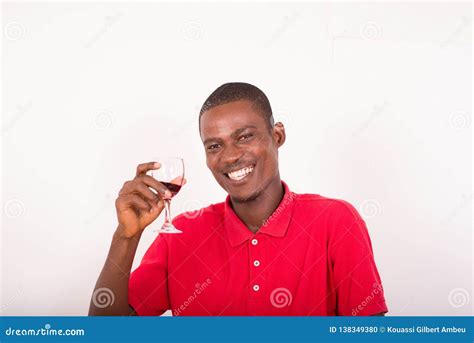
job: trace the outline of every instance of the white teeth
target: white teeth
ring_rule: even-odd
[[[254,167],[252,166],[250,166],[237,171],[234,171],[227,174],[232,180],[237,180],[237,181],[242,179],[252,172]]]

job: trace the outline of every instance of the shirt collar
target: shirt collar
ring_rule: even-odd
[[[290,191],[288,185],[282,181],[285,193],[277,209],[266,219],[264,223],[257,232],[257,234],[266,234],[275,237],[284,237],[287,231],[291,218],[293,210],[293,201],[296,195]],[[247,240],[255,234],[247,228],[234,211],[231,206],[230,196],[228,195],[225,202],[224,209],[224,224],[231,246],[235,247]]]

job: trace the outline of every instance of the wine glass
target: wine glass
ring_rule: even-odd
[[[155,161],[160,163],[160,168],[151,171],[153,177],[164,185],[171,193],[171,198],[167,198],[164,198],[165,212],[165,221],[161,229],[155,231],[159,233],[183,233],[179,230],[171,223],[171,214],[170,209],[171,199],[173,197],[179,192],[184,182],[184,162],[182,158],[176,157],[155,158]]]

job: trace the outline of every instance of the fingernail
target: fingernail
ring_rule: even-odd
[[[168,190],[165,191],[165,195],[167,198],[171,198],[172,197],[172,193]]]
[[[161,163],[155,162],[154,164],[154,168],[160,168],[161,165],[159,164]]]

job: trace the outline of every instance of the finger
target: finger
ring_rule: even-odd
[[[131,207],[135,209],[136,210],[140,210],[149,211],[152,207],[153,206],[139,196],[135,194],[129,194],[122,196],[123,198],[125,207]]]
[[[160,168],[160,163],[156,162],[146,162],[148,163],[139,164],[137,167],[136,173],[136,177],[138,177],[144,175],[150,170],[155,170]]]
[[[151,176],[147,175],[143,175],[145,176],[141,176],[138,180],[142,182],[153,189],[162,197],[170,198],[172,194],[171,193],[166,186],[165,186],[160,182]]]
[[[153,192],[150,189],[147,185],[141,182],[137,183],[139,184],[136,184],[134,192],[137,193],[146,200],[152,203],[157,203],[160,199],[159,195],[157,195]]]
[[[162,198],[171,196],[171,194],[167,187],[152,177],[147,175],[144,175],[133,180],[125,182],[121,190],[120,189],[119,195],[133,194],[133,193],[142,195],[141,194],[142,191],[144,199],[148,198],[151,200],[157,200],[151,197],[154,196]],[[141,186],[138,185],[145,185]]]

